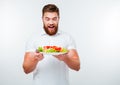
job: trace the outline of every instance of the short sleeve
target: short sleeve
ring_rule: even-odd
[[[72,36],[69,35],[68,40],[68,49],[76,49],[76,46],[75,41]]]
[[[25,50],[27,52],[34,52],[35,50],[34,44],[34,40],[30,39],[32,40],[28,40],[26,43]]]

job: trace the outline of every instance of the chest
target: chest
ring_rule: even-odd
[[[68,42],[66,41],[68,41],[66,37],[60,36],[51,37],[45,36],[43,36],[41,37],[35,41],[35,48],[39,47],[40,46],[58,46],[62,47],[67,48],[67,46]]]

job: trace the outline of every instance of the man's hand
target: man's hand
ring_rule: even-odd
[[[61,61],[64,61],[68,66],[69,67],[74,70],[79,71],[80,67],[80,62],[78,54],[76,50],[74,49],[72,49],[68,51],[69,52],[65,54],[55,55],[54,56]]]
[[[68,55],[67,53],[63,54],[57,55],[52,55],[54,56],[61,61],[63,61],[67,59]]]
[[[43,54],[42,54],[38,52],[26,52],[24,58],[23,67],[24,71],[26,74],[31,72],[35,69],[38,62],[42,60],[43,60],[44,57]]]
[[[36,52],[34,54],[34,59],[38,61],[42,60],[44,58],[43,54],[39,52],[40,53]]]

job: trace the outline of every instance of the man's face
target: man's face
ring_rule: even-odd
[[[49,35],[53,35],[57,33],[58,29],[59,17],[57,13],[55,12],[45,12],[42,18],[43,22],[44,29],[47,34]]]

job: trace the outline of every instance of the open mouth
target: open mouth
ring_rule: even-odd
[[[51,29],[55,28],[55,26],[48,26],[48,28],[52,28]]]
[[[55,30],[55,26],[51,25],[53,26],[48,26],[48,30],[52,31]]]

